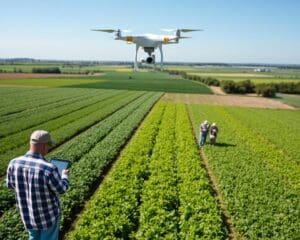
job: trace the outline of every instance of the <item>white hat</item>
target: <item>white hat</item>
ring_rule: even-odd
[[[212,123],[212,126],[216,126],[216,123]]]
[[[35,130],[31,135],[30,140],[30,144],[32,144],[47,143],[51,146],[55,144],[55,141],[53,140],[48,132],[44,130]]]
[[[207,124],[209,122],[206,120],[205,119],[204,124]]]

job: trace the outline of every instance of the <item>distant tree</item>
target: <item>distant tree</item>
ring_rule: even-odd
[[[257,95],[265,97],[275,97],[276,95],[276,89],[274,85],[270,84],[266,84],[262,83],[264,84],[257,84],[255,88],[255,90],[257,94]]]
[[[47,67],[43,68],[34,68],[32,69],[32,73],[43,73],[56,74],[60,74],[61,72],[59,68],[57,67]]]

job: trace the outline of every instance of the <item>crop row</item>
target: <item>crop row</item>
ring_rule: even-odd
[[[193,135],[192,127],[188,115],[186,107],[179,105],[177,113],[176,130],[175,138],[176,140],[178,175],[180,178],[179,183],[180,203],[179,212],[181,217],[180,220],[180,235],[181,239],[226,239],[227,234],[225,228],[221,215],[220,209],[213,195],[206,171],[203,166],[199,162],[199,156],[197,148],[197,144]]]
[[[76,111],[83,110],[81,109],[87,110],[87,107],[92,108],[99,104],[100,102],[110,98],[119,93],[115,91],[113,92],[104,92],[100,95],[92,95],[88,98],[84,97],[80,98],[76,101],[77,100],[72,99],[66,102],[65,101],[52,104],[53,106],[49,105],[41,109],[37,108],[33,109],[33,111],[28,114],[23,114],[25,113],[19,114],[9,121],[1,124],[0,129],[1,135],[5,137],[13,134],[14,133],[18,133],[24,130],[60,117]],[[7,140],[4,137],[3,141]],[[18,119],[18,121],[14,120]]]
[[[28,109],[34,108],[46,105],[50,103],[55,102],[59,99],[64,99],[68,98],[73,95],[77,95],[78,93],[84,95],[89,93],[83,89],[53,89],[49,88],[45,89],[34,88],[30,88],[29,87],[30,91],[25,91],[21,89],[17,92],[8,96],[4,96],[0,104],[0,116],[11,114],[18,112],[26,111]]]
[[[79,91],[74,93],[67,91],[67,93],[62,96],[55,98],[55,100],[51,98],[42,105],[40,102],[38,106],[36,106],[28,107],[22,111],[17,111],[17,112],[2,116],[0,116],[0,123],[2,124],[9,121],[17,119],[34,114],[36,114],[45,111],[46,109],[48,110],[68,104],[71,102],[74,102],[79,101],[86,98],[86,94],[83,94],[85,93]],[[97,93],[91,92],[90,97],[105,93],[105,92],[100,91]],[[32,102],[36,102],[36,100],[32,98]],[[49,100],[52,99],[52,101]]]
[[[117,155],[120,150],[129,138],[134,130],[144,117],[154,103],[160,96],[160,94],[154,94],[145,101],[122,121],[121,123],[116,126],[99,142],[86,154],[73,164],[71,168],[71,186],[67,193],[62,196],[61,200],[63,208],[63,212],[61,222],[61,228],[66,228],[71,221],[77,209],[84,205],[84,203],[90,196],[92,189],[97,185],[104,170]],[[16,210],[9,210],[4,213],[0,220],[0,239],[11,239],[26,238],[26,233],[23,231],[23,227]],[[90,141],[87,138],[86,141]]]
[[[247,239],[299,239],[300,235],[300,224],[299,217],[300,213],[299,196],[299,167],[283,155],[280,148],[274,148],[264,137],[262,133],[258,133],[246,125],[243,121],[235,117],[227,112],[225,107],[207,106],[194,105],[190,109],[194,127],[198,131],[199,119],[205,119],[216,121],[220,130],[217,146],[204,145],[204,150],[209,162],[210,167],[216,179],[218,188],[222,196],[225,205],[231,216],[234,225],[240,235]],[[258,117],[253,114],[248,114],[247,117],[249,121]],[[269,111],[269,120],[271,126],[272,124],[272,115]],[[281,131],[280,126],[278,131]]]
[[[90,129],[98,128],[99,124],[103,125],[105,122],[103,129],[99,134],[99,132],[99,130],[92,133],[90,132],[94,130],[86,131],[83,135],[81,134],[65,144],[61,147],[55,150],[53,154],[58,155],[62,158],[64,157],[68,158],[72,156],[76,156],[76,158],[69,158],[72,160],[76,160],[91,148],[90,143],[90,136],[94,137],[94,144],[104,136],[103,134],[103,130],[107,129],[106,125],[111,126],[109,125],[115,126],[111,123],[115,123],[116,119],[121,119],[124,114],[121,110],[119,110],[111,116],[97,124]],[[80,130],[84,129],[90,125],[90,120],[94,119],[87,117],[86,119],[88,122],[80,120],[64,126],[51,133],[56,138],[57,144],[61,144],[66,141],[70,138],[76,133]],[[13,193],[9,192],[5,185],[4,179],[2,179],[0,186],[0,216],[3,210],[11,206]],[[101,109],[101,111],[97,111],[97,117],[101,117],[103,118],[108,115],[113,111],[127,103],[133,98],[131,96],[129,99],[125,98],[108,106]],[[17,151],[20,155],[24,153],[27,149],[27,144],[17,150],[13,150],[10,154],[16,154]],[[132,108],[132,104],[135,106],[136,102],[130,104],[124,108],[125,114],[126,114],[128,108]],[[147,94],[141,97],[142,100],[138,99],[137,101],[140,105],[140,101],[144,101]],[[2,168],[4,173],[7,164],[3,164]],[[87,147],[84,148],[84,143],[87,143]],[[78,144],[82,146],[81,148],[78,148]],[[5,160],[9,161],[10,157]],[[98,132],[99,135],[95,136]],[[140,95],[134,96],[136,97]]]
[[[110,175],[105,180],[100,189],[87,205],[85,212],[81,216],[76,227],[76,231],[69,236],[69,239],[102,239],[107,239],[120,238],[127,239],[130,234],[136,227],[138,219],[137,209],[139,200],[140,190],[144,180],[148,177],[148,172],[147,165],[150,159],[151,151],[155,142],[156,135],[159,129],[161,119],[165,108],[162,104],[155,107],[147,118],[143,123],[140,129],[123,152],[120,158],[114,166]]]
[[[291,110],[280,110],[281,112],[280,116],[276,116],[278,112],[278,110],[255,110],[231,108],[226,108],[227,111],[236,118],[240,119],[248,128],[260,135],[272,144],[276,145],[276,149],[281,149],[284,153],[290,160],[288,161],[296,161],[300,164],[300,151],[298,151],[300,140],[300,112]],[[276,114],[274,117],[273,114]]]
[[[186,110],[183,105],[160,103],[153,110],[143,124],[140,130],[127,147],[109,175],[93,198],[87,205],[84,213],[80,217],[72,232],[68,234],[68,239],[202,239],[222,239],[226,236],[221,217],[220,210],[212,193],[205,170],[202,168]]]
[[[137,239],[157,239],[161,238],[168,239],[178,239],[179,225],[179,216],[178,211],[179,203],[177,185],[177,170],[175,146],[175,133],[176,111],[176,106],[170,104],[166,109],[161,123],[160,130],[156,138],[156,143],[152,151],[152,154],[148,168],[149,168],[149,176],[142,186],[141,197],[141,204],[139,208],[140,211],[139,226],[138,230],[136,234]]]
[[[272,144],[263,136],[261,136],[253,131],[251,128],[247,128],[244,122],[242,123],[229,113],[227,112],[225,108],[219,108],[218,110],[222,116],[226,119],[226,122],[232,126],[234,132],[236,132],[237,136],[240,137],[244,144],[250,148],[252,152],[260,158],[263,163],[277,175],[284,179],[285,183],[289,185],[293,188],[298,192],[300,192],[300,181],[299,183],[300,175],[300,170],[297,163],[295,161],[291,161],[289,157],[285,155],[281,148],[277,146]],[[248,117],[250,119],[256,118],[254,116]],[[279,127],[278,130],[282,128]],[[272,124],[269,125],[272,126]]]
[[[32,88],[26,87],[17,87],[19,88],[13,87],[1,86],[0,89],[0,100],[2,100],[9,96],[14,95],[17,93],[24,92],[30,92]]]
[[[46,129],[54,135],[58,146],[75,135],[83,131],[94,124],[102,120],[102,119],[118,109],[127,104],[142,94],[141,92],[125,92],[124,94],[120,94],[101,102],[98,105],[94,105],[58,118],[45,123],[26,130],[3,139],[0,144],[1,148],[0,171],[0,175],[4,174],[6,165],[10,159],[18,154],[23,154],[24,151],[26,151],[28,139],[32,131],[36,129]]]
[[[8,150],[19,146],[23,144],[25,140],[24,136],[26,136],[26,141],[33,129],[49,127],[46,125],[51,125],[52,129],[58,128],[60,126],[76,120],[77,119],[85,116],[97,110],[97,104],[92,104],[94,103],[103,104],[107,101],[111,101],[113,99],[117,99],[122,93],[126,96],[131,93],[118,92],[114,91],[115,92],[104,92],[103,96],[95,97],[99,100],[92,99],[92,101],[86,100],[62,107],[66,114],[62,111],[57,110],[58,112],[58,117],[55,117],[55,109],[48,115],[47,111],[39,113],[32,114],[32,115],[24,118],[19,124],[18,120],[15,127],[20,129],[15,133],[2,138],[0,144],[0,153],[6,152]],[[10,130],[16,119],[13,119],[9,122],[5,123],[1,125],[1,129],[7,132],[16,130]],[[43,120],[43,113],[45,114],[46,120]],[[34,119],[35,114],[38,118]]]
[[[63,159],[67,159],[74,162],[81,158],[85,154],[98,142],[102,140],[108,133],[133,111],[141,105],[145,101],[150,97],[151,98],[153,94],[149,93],[141,96],[141,97],[127,105],[102,121],[81,134],[77,136],[52,152],[47,155],[47,157],[58,157]],[[14,199],[14,195],[5,185],[4,179],[0,186],[0,217],[4,210],[11,207],[15,201]]]

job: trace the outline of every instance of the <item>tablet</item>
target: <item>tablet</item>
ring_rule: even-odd
[[[61,176],[62,174],[62,170],[67,169],[70,167],[70,161],[68,160],[66,160],[53,158],[49,161],[53,164],[58,168],[58,172],[59,172]]]

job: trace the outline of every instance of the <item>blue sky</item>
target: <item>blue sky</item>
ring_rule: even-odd
[[[161,33],[160,28],[203,28],[203,32],[186,33],[193,38],[183,40],[177,45],[164,46],[165,61],[202,62],[268,63],[289,63],[300,64],[300,1],[296,0],[205,0],[187,0],[183,1],[157,0],[146,1],[128,0],[111,0],[107,1],[85,0],[26,0],[11,0],[1,2],[0,27],[0,58],[29,57],[44,59],[83,60],[133,60],[135,48],[132,44],[113,40],[113,35],[89,31],[93,28],[111,28],[132,29],[132,34],[139,33]],[[143,58],[147,55],[140,51],[139,58]],[[159,51],[156,55],[159,59]]]

